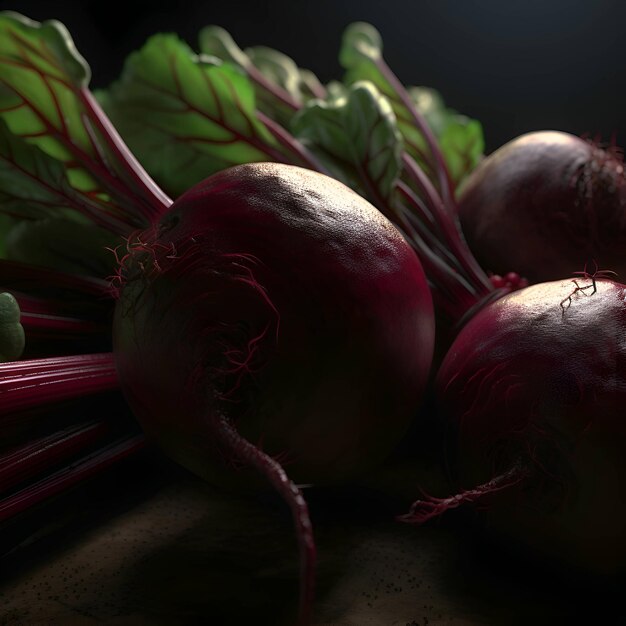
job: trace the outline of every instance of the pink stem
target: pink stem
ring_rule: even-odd
[[[20,306],[21,310],[20,322],[29,338],[38,337],[70,338],[103,334],[107,332],[107,325],[74,317],[35,313],[23,310]]]
[[[61,462],[68,460],[101,440],[112,431],[112,424],[108,421],[95,421],[72,426],[13,448],[0,456],[0,491],[5,491],[12,488]]]
[[[53,497],[61,494],[91,478],[98,476],[109,467],[136,453],[146,446],[143,434],[125,437],[74,462],[68,466],[0,501],[0,522],[7,520]]]
[[[423,116],[417,110],[408,93],[400,81],[381,57],[376,62],[376,66],[395,92],[406,109],[414,123],[424,137],[435,164],[434,169],[438,175],[440,190],[444,204],[451,215],[454,211],[454,187],[444,158],[439,148],[434,135]]]
[[[443,204],[432,185],[423,172],[410,156],[403,153],[403,164],[405,169],[425,193],[428,201],[428,205],[431,209],[443,236],[444,240],[476,288],[479,296],[491,291],[493,287],[486,274],[478,264],[462,239],[459,228],[456,222],[456,215],[452,215],[445,212]]]
[[[131,185],[145,201],[144,206],[138,206],[144,216],[151,223],[157,220],[171,205],[172,201],[152,179],[131,152],[96,100],[87,88],[82,88],[80,92],[81,98],[90,116],[116,159],[123,167],[123,171],[129,175]]]
[[[300,102],[296,101],[287,91],[269,81],[257,67],[252,63],[247,63],[245,66],[245,70],[250,78],[260,87],[275,97],[286,106],[294,111],[299,110],[302,106]]]
[[[26,334],[27,344],[22,358],[30,358],[39,354],[50,356],[60,354],[73,354],[90,351],[89,346],[108,346],[111,330],[111,324],[109,319],[101,313],[95,317],[93,309],[83,307],[78,303],[49,298],[37,298],[17,292],[13,292],[20,309],[20,322]],[[76,310],[70,313],[72,304]]]
[[[103,353],[27,360],[0,364],[0,427],[6,421],[11,419],[11,413],[30,409],[53,402],[59,402],[119,388],[119,382],[112,353]]]

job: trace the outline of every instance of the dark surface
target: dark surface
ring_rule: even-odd
[[[323,81],[342,76],[337,57],[342,30],[352,21],[369,21],[382,32],[387,62],[405,84],[426,85],[440,90],[448,104],[483,122],[489,151],[525,131],[549,129],[562,130],[578,134],[600,134],[606,141],[615,132],[618,145],[626,144],[626,66],[623,62],[623,29],[626,22],[626,4],[618,0],[529,0],[521,4],[492,0],[477,2],[454,0],[404,2],[400,0],[350,2],[338,0],[319,0],[315,2],[284,0],[185,3],[138,0],[131,2],[44,2],[40,0],[18,0],[0,3],[1,8],[16,10],[38,20],[56,18],[66,24],[92,68],[94,86],[105,86],[119,74],[124,57],[142,45],[147,37],[159,31],[176,31],[195,47],[198,30],[209,23],[225,27],[242,47],[261,44],[274,47],[293,57],[299,65],[314,70]]]
[[[61,625],[167,626],[208,624],[261,626],[291,624],[297,593],[297,559],[289,517],[281,502],[243,500],[220,493],[167,463],[148,461],[112,475],[39,516],[41,532],[0,560],[0,623],[4,626]],[[546,569],[530,565],[482,541],[472,527],[457,516],[418,529],[392,521],[394,513],[405,511],[401,494],[395,478],[398,474],[425,478],[415,467],[392,470],[377,479],[378,486],[396,485],[397,499],[381,498],[373,487],[333,493],[308,492],[319,550],[318,593],[314,623],[319,626],[530,625],[623,623],[618,591],[561,581]]]

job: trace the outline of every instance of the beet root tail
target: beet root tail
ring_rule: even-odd
[[[316,561],[316,548],[307,504],[300,490],[292,480],[290,480],[280,463],[244,438],[238,433],[231,420],[220,414],[217,418],[215,433],[221,446],[236,459],[260,472],[272,485],[290,508],[294,523],[300,554],[300,590],[298,626],[306,626],[310,623],[314,596]]]
[[[529,474],[528,470],[517,464],[507,471],[476,487],[444,498],[439,498],[424,494],[424,499],[415,501],[411,506],[409,512],[396,517],[397,521],[419,525],[423,524],[433,518],[438,517],[450,510],[469,504],[485,505],[490,498],[504,491],[508,491],[523,482]]]

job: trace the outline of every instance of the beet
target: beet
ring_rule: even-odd
[[[482,267],[501,276],[512,270],[533,282],[539,282],[563,278],[594,265],[617,272],[622,281],[626,279],[626,194],[623,161],[617,149],[604,149],[590,141],[562,132],[545,131],[526,134],[502,146],[482,162],[469,177],[460,194],[458,213],[467,243]]]
[[[391,223],[364,199],[330,177],[293,166],[259,163],[239,166],[217,173],[178,198],[154,228],[130,237],[119,269],[119,295],[113,327],[114,350],[123,392],[146,433],[176,461],[216,485],[258,489],[257,471],[274,485],[292,507],[304,553],[312,560],[312,538],[303,498],[277,461],[284,463],[293,482],[327,486],[351,480],[384,459],[404,433],[416,413],[429,372],[434,342],[434,320],[431,296],[418,258]],[[304,584],[310,585],[310,566]]]
[[[417,503],[405,521],[422,520],[466,502],[478,504],[486,526],[524,548],[584,573],[611,575],[626,570],[626,422],[623,409],[626,397],[626,286],[610,280],[579,280],[542,283],[508,295],[485,307],[466,325],[455,340],[438,373],[436,385],[442,412],[449,429],[457,495],[437,501],[433,499]]]

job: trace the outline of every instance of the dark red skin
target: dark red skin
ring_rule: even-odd
[[[463,186],[459,200],[459,217],[467,243],[478,261],[485,270],[502,275],[513,270],[533,283],[569,277],[585,268],[592,274],[595,260],[599,268],[616,271],[620,280],[626,280],[626,192],[623,162],[614,151],[607,151],[576,136],[556,131],[544,131],[526,134],[504,145],[484,160],[470,176]]]
[[[210,425],[214,414],[227,414],[241,435],[273,456],[279,455],[290,477],[297,482],[326,485],[349,480],[382,460],[402,436],[416,412],[427,379],[433,351],[434,325],[430,293],[419,260],[389,221],[365,200],[330,177],[292,166],[266,163],[239,166],[214,175],[179,198],[158,226],[159,271],[149,278],[139,268],[140,255],[125,264],[125,280],[114,322],[114,346],[122,387],[133,411],[145,429],[175,460],[210,481],[231,481],[222,470],[233,462],[215,444]],[[262,335],[247,371],[226,373],[249,354],[249,341]],[[229,473],[245,483],[251,476],[241,471]],[[166,252],[176,249],[177,259],[166,259]]]
[[[525,548],[586,573],[610,575],[626,571],[626,285],[598,279],[596,294],[591,287],[570,296],[576,287],[570,280],[538,284],[508,295],[486,307],[463,328],[442,364],[436,383],[443,414],[450,424],[459,490],[470,489],[508,471],[516,465],[530,473],[527,479],[489,499],[483,515],[487,525]],[[581,288],[593,282],[580,280]]]

